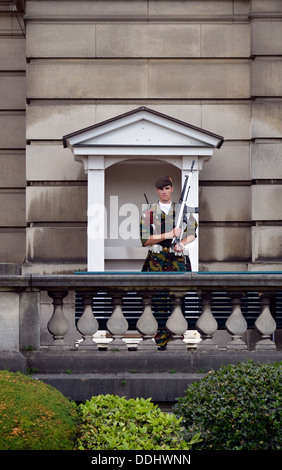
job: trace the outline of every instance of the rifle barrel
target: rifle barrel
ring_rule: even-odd
[[[191,169],[189,175],[185,175],[185,180],[181,194],[179,201],[181,205],[180,211],[179,213],[177,222],[176,227],[180,227],[182,223],[183,219],[184,206],[188,198],[189,191],[190,187],[190,183],[192,178],[193,173],[192,173],[195,162],[195,160],[192,161]],[[180,241],[177,236],[172,241],[172,247]]]

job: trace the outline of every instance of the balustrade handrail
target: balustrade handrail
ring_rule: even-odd
[[[50,287],[67,288],[71,290],[82,288],[107,286],[112,288],[117,287],[138,287],[157,288],[157,287],[193,289],[200,288],[210,290],[210,289],[227,288],[255,290],[259,289],[266,290],[282,290],[282,272],[266,272],[213,272],[172,273],[158,272],[154,273],[118,272],[103,272],[91,273],[78,272],[75,274],[44,274],[0,275],[0,287],[34,288],[46,289]]]
[[[85,273],[49,275],[32,274],[28,275],[0,276],[0,287],[4,285],[21,285],[21,280],[25,280],[26,284],[30,287],[35,288],[41,288],[57,287],[66,288],[73,290],[92,287],[125,288],[131,287],[138,288],[144,287],[153,289],[159,287],[164,288],[202,289],[212,290],[217,289],[228,289],[230,288],[238,290],[278,290],[282,290],[282,272],[269,272],[245,272],[241,273],[219,272],[213,273],[209,272],[205,273],[200,272],[184,273],[164,273],[109,272]]]
[[[195,326],[202,340],[196,345],[200,349],[214,349],[218,347],[213,337],[219,326],[213,314],[210,295],[215,291],[225,291],[230,298],[231,312],[226,321],[225,328],[231,336],[226,348],[240,350],[248,349],[244,337],[248,326],[241,309],[241,298],[249,292],[257,292],[260,300],[260,312],[255,321],[254,327],[260,337],[255,346],[256,349],[277,349],[273,337],[277,325],[271,307],[271,299],[282,291],[282,272],[264,272],[238,273],[234,272],[204,273],[159,273],[109,272],[89,273],[79,272],[72,274],[44,275],[38,274],[0,275],[0,291],[9,290],[19,292],[46,291],[53,300],[53,312],[48,323],[48,329],[53,337],[53,345],[60,348],[66,346],[64,338],[69,329],[69,324],[64,314],[64,299],[70,291],[76,292],[83,300],[83,312],[77,323],[77,329],[83,338],[78,347],[83,349],[98,348],[97,342],[92,340],[100,327],[91,307],[93,296],[101,289],[109,294],[112,300],[112,313],[107,323],[107,329],[112,339],[111,347],[127,349],[124,337],[128,330],[128,323],[123,313],[122,298],[126,292],[135,291],[142,297],[142,313],[135,326],[142,338],[136,349],[156,350],[157,346],[154,340],[158,325],[152,309],[152,298],[158,292],[165,292],[172,298],[172,310],[167,317],[166,326],[171,335],[171,341],[167,344],[167,349],[179,351],[188,346],[182,339],[189,326],[180,305],[186,292],[194,292],[201,300],[201,310]]]

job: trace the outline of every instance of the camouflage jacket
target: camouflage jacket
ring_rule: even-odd
[[[180,208],[180,204],[176,204],[172,202],[169,213],[165,214],[161,209],[158,203],[152,204],[142,215],[140,223],[140,237],[142,245],[144,246],[145,242],[149,239],[151,235],[165,233],[170,231],[175,227],[177,220],[178,211]],[[185,224],[184,230],[182,238],[183,238],[189,235],[194,235],[196,238],[196,233],[197,223],[194,217],[190,216],[189,220],[187,225]],[[171,239],[167,239],[163,241],[157,243],[164,247],[169,247],[171,244]]]

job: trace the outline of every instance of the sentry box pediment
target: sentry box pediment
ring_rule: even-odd
[[[67,135],[63,137],[64,147],[70,147],[75,155],[124,155],[150,155],[154,156],[161,155],[212,155],[214,148],[220,148],[224,141],[223,137],[191,125],[184,122],[145,107],[142,107],[137,109]]]

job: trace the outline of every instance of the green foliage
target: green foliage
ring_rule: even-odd
[[[22,374],[5,371],[0,371],[0,450],[73,450],[76,441],[77,423],[77,412],[74,405],[56,389],[38,380],[35,380]]]
[[[174,409],[176,416],[184,418],[182,422],[186,429],[187,436],[197,432],[201,434],[201,442],[196,444],[195,449],[228,450],[277,450],[282,448],[282,363],[266,364],[256,364],[250,361],[234,365],[224,366],[210,373],[204,378],[198,382],[191,384],[186,391],[184,397],[178,399]]]
[[[81,414],[81,421],[80,434],[78,440],[78,450],[145,450],[190,449],[192,444],[198,441],[199,436],[194,436],[190,443],[185,442],[180,435],[181,431],[181,419],[177,419],[173,414],[164,413],[156,406],[151,403],[150,399],[128,399],[107,394],[93,397],[89,400],[79,406]]]

